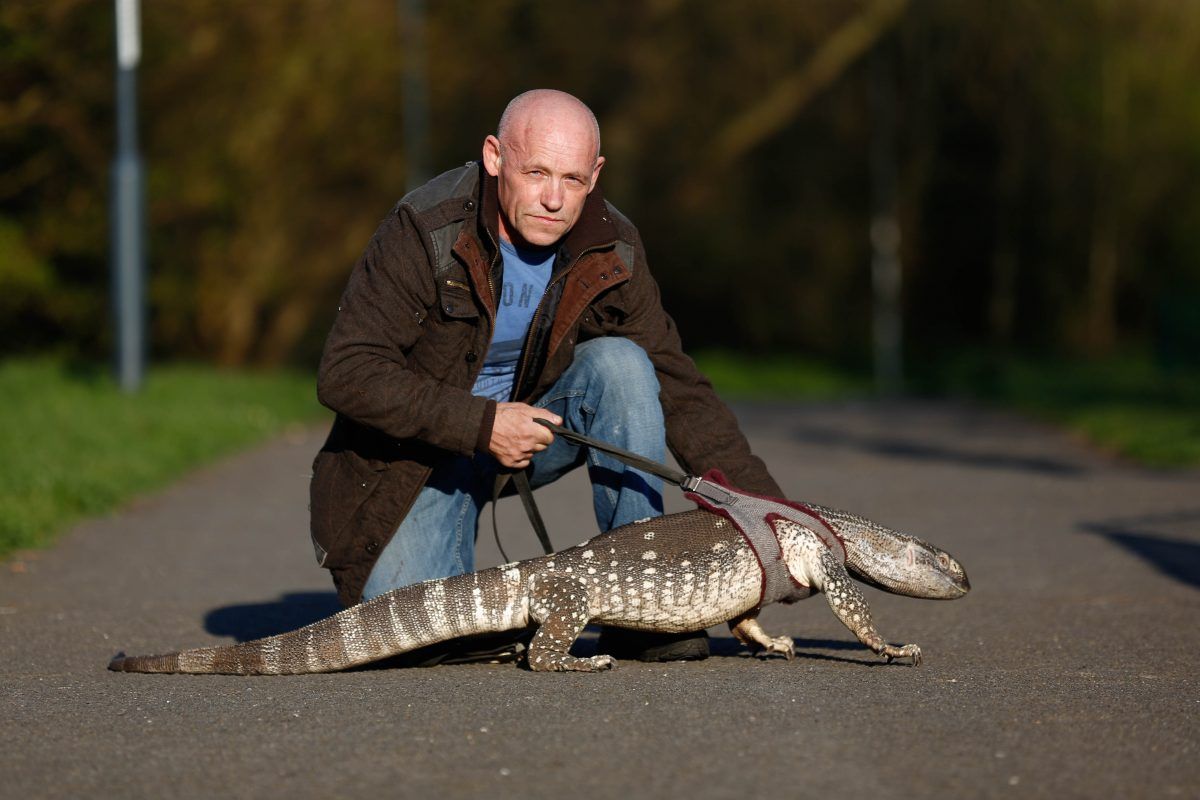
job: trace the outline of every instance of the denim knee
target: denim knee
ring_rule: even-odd
[[[658,402],[660,388],[653,365],[645,351],[631,340],[619,337],[603,337],[584,342],[575,349],[575,365],[587,369],[595,380],[605,387],[605,395],[610,392],[622,394],[632,398],[640,397]]]

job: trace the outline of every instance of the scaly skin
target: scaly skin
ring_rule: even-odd
[[[598,671],[614,667],[615,660],[605,655],[582,659],[568,654],[572,643],[588,622],[649,631],[676,632],[699,630],[727,620],[739,640],[790,657],[794,649],[789,638],[770,638],[757,623],[763,571],[745,538],[722,517],[699,510],[656,518],[625,526],[553,555],[399,589],[295,631],[245,643],[154,656],[114,658],[109,667],[116,671],[242,674],[298,674],[341,670],[459,637],[539,626],[529,646],[528,664],[535,671]],[[815,507],[846,543],[847,563],[843,565],[809,527],[779,519],[774,526],[789,571],[801,594],[824,591],[835,614],[863,644],[887,659],[908,658],[919,664],[922,653],[917,645],[890,646],[873,627],[868,606],[846,570],[890,591],[918,597],[947,598],[964,595],[970,587],[960,565],[942,551],[916,539],[834,509]]]

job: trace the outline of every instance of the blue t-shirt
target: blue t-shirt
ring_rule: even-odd
[[[487,397],[500,402],[509,401],[517,367],[533,315],[546,289],[552,269],[555,252],[553,248],[518,248],[503,239],[500,243],[504,279],[497,305],[496,325],[488,352],[472,391],[474,395]]]

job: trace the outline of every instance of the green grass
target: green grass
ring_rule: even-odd
[[[994,404],[1010,407],[1078,432],[1098,446],[1147,465],[1159,467],[1194,467],[1200,465],[1200,372],[1193,370],[1166,371],[1148,356],[1133,354],[1099,360],[1054,360],[961,358],[942,367],[938,382],[943,392],[968,396]]]
[[[0,395],[4,404],[0,441],[0,558],[17,549],[44,546],[73,521],[110,512],[135,495],[161,487],[198,465],[278,433],[289,426],[319,420],[323,414],[315,399],[314,377],[302,374],[225,372],[202,366],[152,366],[143,391],[133,396],[122,393],[103,368],[71,366],[53,359],[19,359],[0,363]]]
[[[867,395],[871,390],[871,383],[868,377],[846,370],[840,370],[816,361],[776,355],[766,356],[749,356],[723,351],[705,351],[695,355],[695,360],[702,373],[711,380],[716,390],[726,399],[769,400],[815,400]]]
[[[1160,467],[1200,467],[1200,371],[1164,371],[1149,355],[1133,354],[1096,361],[1004,358],[968,355],[933,363],[914,377],[911,388],[923,395],[965,397],[991,405],[1013,409],[1079,433],[1098,447],[1148,465]],[[719,352],[705,352],[695,359],[721,395],[729,399],[792,401],[866,396],[872,393],[871,379],[865,374],[783,356],[749,357]]]

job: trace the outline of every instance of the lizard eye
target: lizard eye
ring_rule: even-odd
[[[944,570],[948,570],[950,566],[950,560],[947,554],[942,553],[937,556],[937,562],[940,568]]]

